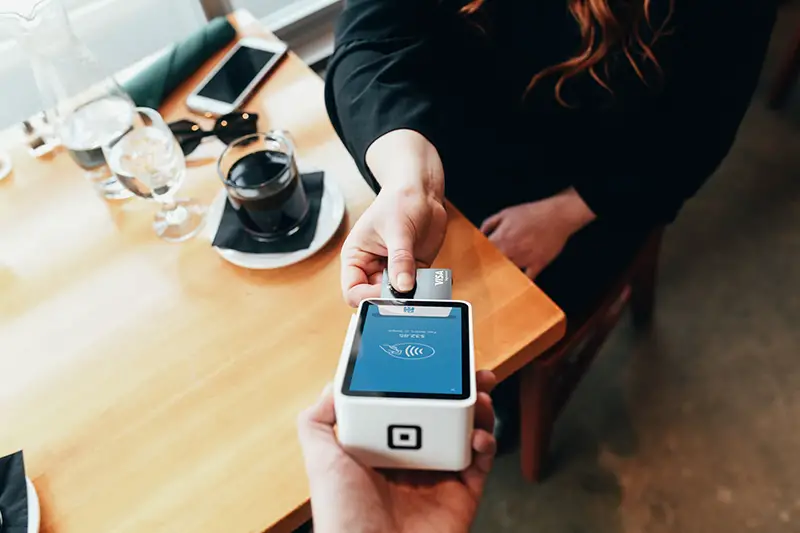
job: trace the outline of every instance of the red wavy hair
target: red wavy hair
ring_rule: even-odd
[[[657,71],[661,72],[659,63],[652,51],[652,47],[659,38],[664,35],[674,8],[674,0],[668,0],[668,12],[657,29],[651,26],[651,0],[630,0],[627,4],[624,16],[615,13],[609,5],[609,0],[567,0],[569,10],[579,26],[582,39],[581,47],[575,56],[561,63],[548,67],[534,75],[528,85],[526,94],[539,82],[547,76],[558,74],[559,78],[555,87],[555,97],[561,105],[569,107],[562,97],[562,90],[565,82],[582,73],[588,73],[594,81],[606,90],[612,92],[608,80],[609,74],[607,61],[611,52],[620,49],[638,77],[646,84],[645,76],[642,70],[644,63],[651,62]],[[461,10],[462,14],[473,15],[481,9],[487,0],[470,0]],[[642,28],[650,29],[652,34],[646,42],[642,35]],[[604,77],[599,74],[597,69],[602,66]],[[634,56],[641,56],[638,60]]]

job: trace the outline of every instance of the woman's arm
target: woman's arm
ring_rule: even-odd
[[[619,134],[618,151],[604,155],[602,176],[588,175],[574,183],[575,189],[597,217],[616,220],[624,224],[657,224],[672,221],[687,198],[692,197],[728,154],[756,87],[774,22],[776,9],[774,0],[739,0],[728,2],[708,0],[704,2],[686,3],[676,2],[676,25],[674,34],[663,37],[659,45],[678,51],[665,68],[664,104],[658,113],[650,113],[636,118],[639,127]],[[681,8],[692,18],[682,17]]]
[[[381,188],[389,187],[402,192],[420,192],[430,196],[440,203],[444,203],[444,172],[441,159],[435,147],[420,133],[407,129],[398,129],[382,135],[369,145],[365,158],[367,167]],[[396,157],[401,153],[403,157]]]
[[[390,164],[404,165],[403,159],[420,159],[414,163],[431,170],[436,179],[443,179],[439,157],[434,146],[436,142],[435,90],[432,84],[436,79],[436,51],[432,41],[441,14],[436,0],[348,0],[336,31],[336,48],[327,72],[325,97],[328,111],[333,125],[370,185],[376,191],[389,180],[413,173]],[[405,154],[403,158],[396,158],[397,153]]]

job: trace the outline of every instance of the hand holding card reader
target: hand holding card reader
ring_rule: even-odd
[[[476,389],[471,307],[468,303],[446,299],[402,300],[391,297],[363,301],[350,323],[335,381],[335,400],[338,439],[345,450],[364,464],[374,467],[458,471],[470,465]],[[446,273],[448,288],[451,282],[450,271],[438,269],[418,270],[417,291],[428,292],[427,275],[433,281]]]

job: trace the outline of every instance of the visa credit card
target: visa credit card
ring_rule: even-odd
[[[440,269],[433,268],[429,269],[417,269],[416,276],[416,285],[414,290],[408,293],[400,293],[392,289],[389,280],[388,272],[384,269],[381,293],[381,297],[387,299],[417,299],[448,300],[452,300],[452,273],[450,269]]]

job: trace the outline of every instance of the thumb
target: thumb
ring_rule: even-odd
[[[334,428],[336,421],[332,386],[328,385],[317,402],[312,406],[303,411],[298,417],[297,424],[298,436],[307,474],[312,481],[327,472],[331,463],[341,451],[336,436]]]
[[[300,413],[297,420],[298,432],[300,437],[301,445],[303,445],[317,437],[324,434],[334,435],[334,426],[336,422],[332,385],[328,383],[317,402]]]
[[[414,289],[416,273],[416,263],[413,251],[414,249],[414,236],[412,232],[399,228],[398,230],[389,234],[385,241],[387,249],[388,268],[390,279],[390,283],[397,291],[404,292],[409,292]]]
[[[336,422],[336,418],[334,406],[333,389],[333,383],[328,383],[324,388],[317,402],[307,412],[307,417],[310,422],[332,427]]]

